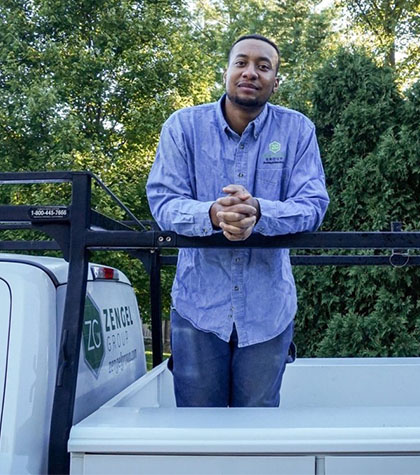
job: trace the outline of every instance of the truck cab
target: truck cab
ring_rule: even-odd
[[[0,473],[11,474],[34,473],[46,473],[51,417],[65,298],[67,287],[68,264],[64,259],[0,253]],[[73,422],[77,423],[90,414],[108,400],[146,373],[146,367],[141,320],[134,292],[127,277],[116,269],[93,264],[89,264],[81,346]]]

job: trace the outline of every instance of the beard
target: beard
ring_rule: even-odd
[[[238,97],[240,96],[229,94],[231,93],[227,92],[227,96],[231,102],[242,107],[252,109],[258,109],[264,106],[267,102],[269,98],[262,99],[248,98]]]

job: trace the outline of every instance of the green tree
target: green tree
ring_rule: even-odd
[[[52,2],[8,0],[0,13],[3,23],[0,54],[2,62],[0,108],[2,112],[4,169],[8,163],[13,170],[24,169],[29,160],[32,167],[51,168],[99,164],[98,171],[104,172],[118,161],[118,157],[141,153],[146,156],[140,162],[150,161],[162,122],[170,112],[182,106],[207,99],[207,82],[201,79],[197,84],[198,70],[190,65],[200,63],[200,55],[192,34],[188,34],[187,13],[178,0],[144,1],[95,0],[68,2],[57,0]]]
[[[200,0],[186,9],[184,0],[4,0],[0,5],[0,171],[73,169],[89,169],[98,174],[138,217],[149,217],[144,184],[153,159],[162,123],[176,109],[218,98],[223,90],[221,76],[230,44],[240,35],[257,31],[277,41],[281,52],[281,88],[273,101],[306,112],[316,122],[332,200],[324,226],[324,230],[388,229],[391,221],[402,220],[405,228],[419,229],[417,198],[419,191],[418,151],[420,143],[418,123],[420,88],[418,82],[402,98],[394,79],[415,79],[419,52],[415,37],[418,33],[418,2],[377,2],[382,14],[375,16],[372,2],[345,2],[362,34],[373,34],[367,20],[383,25],[394,22],[394,44],[389,43],[384,28],[372,47],[377,56],[403,50],[405,55],[395,69],[379,66],[366,52],[338,50],[339,42],[330,25],[339,12],[334,8],[317,12],[318,1],[305,2]],[[386,355],[418,354],[419,329],[418,274],[415,269],[338,268],[296,268],[300,302],[296,333],[301,355]],[[0,188],[0,201],[48,203],[68,201],[69,187],[48,185],[41,188],[14,187],[11,191]],[[142,309],[148,309],[148,279],[141,265],[123,253],[93,255],[93,259],[123,268],[134,283]],[[94,204],[107,214],[119,218],[125,217],[104,195],[94,191]],[[164,308],[167,313],[172,271],[164,271]]]
[[[363,52],[341,50],[324,65],[316,75],[312,96],[313,104],[312,114],[317,126],[326,171],[331,202],[324,228],[331,230],[389,230],[391,221],[401,220],[405,229],[418,229],[420,224],[418,216],[419,168],[417,153],[419,142],[418,114],[419,106],[419,83],[403,98],[399,94],[391,68],[378,66]],[[417,268],[367,267],[335,267],[296,269],[296,279],[298,283],[300,307],[297,320],[297,341],[303,355],[332,356],[412,356],[420,354],[420,303],[415,290],[420,283],[420,274]]]
[[[386,64],[393,68],[397,68],[404,81],[411,74],[419,74],[418,63],[420,56],[418,41],[420,33],[420,4],[419,0],[343,0],[339,2],[350,14],[354,26],[359,27],[363,35],[369,34],[373,40],[374,51],[382,56]]]
[[[312,107],[311,116],[317,126],[318,136],[327,173],[331,202],[324,226],[330,230],[372,229],[372,223],[366,219],[366,209],[364,205],[370,198],[369,190],[355,192],[354,188],[363,187],[366,183],[360,174],[360,169],[366,175],[371,173],[371,168],[366,168],[368,155],[375,150],[381,135],[398,123],[402,113],[402,101],[395,84],[395,76],[390,68],[377,66],[373,60],[362,51],[349,52],[342,49],[326,63],[315,75],[314,86],[311,96]]]
[[[137,216],[149,217],[144,185],[154,154],[162,122],[177,108],[209,100],[209,85],[214,83],[214,76],[203,59],[196,33],[190,29],[190,15],[181,0],[77,0],[70,2],[63,0],[6,0],[0,4],[0,143],[0,171],[76,169],[88,169],[100,176]],[[17,187],[10,192],[2,189],[1,201],[47,203],[68,200],[68,192],[56,187],[47,187],[31,189]],[[118,255],[107,260],[122,268],[126,259],[127,272],[141,294],[142,307],[146,309],[147,279],[139,265],[132,265],[127,259]],[[103,194],[95,193],[94,202],[101,210],[117,218],[124,217]]]

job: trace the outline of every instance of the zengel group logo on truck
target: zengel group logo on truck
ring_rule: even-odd
[[[104,346],[104,341],[100,316],[100,313],[87,294],[85,302],[83,330],[83,341],[85,360],[88,366],[97,378],[99,373],[99,372],[104,356],[105,351]]]

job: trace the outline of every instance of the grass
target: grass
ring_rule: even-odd
[[[152,355],[152,351],[150,350],[146,350],[145,353],[146,357],[147,369],[148,371],[152,369],[153,368]],[[169,358],[170,357],[170,353],[165,353],[164,351],[163,356],[163,358],[164,360]]]

